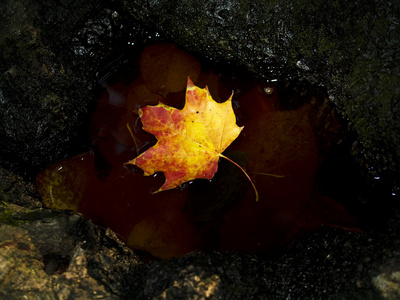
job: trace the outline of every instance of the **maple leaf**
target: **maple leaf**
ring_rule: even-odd
[[[182,110],[160,103],[156,106],[147,106],[138,110],[140,115],[144,130],[156,136],[158,142],[152,147],[127,163],[136,165],[144,171],[144,175],[150,175],[162,171],[165,175],[166,181],[156,192],[172,189],[187,181],[201,178],[211,179],[217,171],[219,158],[222,157],[230,161],[241,169],[253,185],[258,200],[258,195],[254,185],[245,171],[236,163],[221,153],[238,137],[243,128],[238,126],[231,102],[233,93],[226,102],[220,103],[213,100],[207,86],[203,89],[195,86],[188,76],[185,105]]]

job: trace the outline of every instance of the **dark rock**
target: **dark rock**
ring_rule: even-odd
[[[91,97],[88,88],[88,83],[86,79],[74,65],[76,60],[65,63],[66,58],[59,52],[53,51],[53,47],[44,41],[41,29],[37,25],[41,8],[35,1],[18,2],[10,1],[4,1],[1,5],[1,10],[0,63],[1,72],[0,85],[0,109],[2,113],[0,124],[0,132],[2,143],[0,154],[3,162],[12,161],[16,164],[25,165],[25,168],[36,167],[46,161],[50,161],[59,158],[61,154],[65,153],[66,143],[74,139],[73,134],[81,121]]]
[[[93,99],[93,87],[100,62],[115,51],[121,54],[128,45],[127,40],[134,41],[139,35],[147,33],[127,18],[123,18],[112,9],[99,6],[96,2],[68,1],[3,1],[0,5],[1,16],[0,21],[0,109],[1,113],[0,124],[0,137],[2,144],[0,151],[0,158],[2,165],[6,165],[15,170],[31,175],[49,163],[65,156],[78,153],[88,149],[88,109]],[[134,39],[131,32],[137,32]],[[119,34],[114,33],[117,27]]]
[[[2,286],[0,297],[4,299],[58,299],[62,298],[85,299],[118,299],[122,282],[128,270],[139,264],[139,260],[132,251],[121,243],[112,232],[99,229],[91,223],[75,213],[57,212],[44,209],[29,210],[12,204],[1,204],[0,211],[0,265],[1,270],[0,279]]]
[[[24,182],[22,178],[5,169],[0,167],[0,202],[14,204],[28,208],[33,209],[42,207],[42,203],[40,202],[38,193],[35,186],[33,184]]]

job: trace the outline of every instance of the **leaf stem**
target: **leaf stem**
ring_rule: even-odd
[[[136,152],[138,156],[139,154],[139,150],[137,142],[132,131],[128,122],[127,121],[126,126],[132,137],[136,148]]]
[[[239,164],[227,157],[221,154],[220,153],[220,157],[224,158],[232,163],[238,167],[246,176],[250,182],[255,192],[256,199],[256,203],[259,199],[259,195],[254,183],[253,182],[250,177],[247,173]]]

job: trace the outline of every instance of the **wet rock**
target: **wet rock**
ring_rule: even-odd
[[[65,63],[65,57],[44,39],[42,32],[37,23],[40,16],[41,7],[33,1],[5,1],[1,6],[2,16],[1,21],[0,46],[0,105],[1,115],[0,128],[2,143],[0,156],[4,162],[12,161],[16,164],[36,167],[45,161],[50,161],[60,157],[65,151],[66,144],[74,139],[73,133],[81,121],[90,97],[87,80],[75,66],[76,60]],[[57,39],[52,42],[57,43]]]
[[[87,299],[118,299],[117,295],[120,293],[121,283],[127,271],[139,263],[138,258],[116,238],[112,232],[99,229],[91,223],[72,213],[58,212],[42,209],[29,210],[13,204],[2,204],[0,208],[0,266],[1,272],[0,279],[2,286],[0,297],[6,299],[58,299],[62,298]]]
[[[23,178],[5,169],[0,167],[0,201],[4,203],[9,203],[19,205],[30,209],[41,208],[42,204],[35,186],[33,184],[24,182]]]
[[[50,162],[72,154],[78,153],[88,148],[87,136],[88,110],[93,99],[93,88],[100,61],[111,55],[114,50],[123,51],[122,43],[127,46],[127,40],[133,41],[132,32],[144,33],[126,18],[122,18],[116,11],[101,6],[96,2],[74,1],[40,1],[3,1],[0,5],[1,16],[0,21],[0,137],[2,141],[0,152],[2,164],[29,176]],[[120,34],[114,34],[117,27]],[[127,20],[122,26],[122,20]]]

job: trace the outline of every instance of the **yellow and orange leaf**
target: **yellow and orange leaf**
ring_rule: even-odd
[[[155,145],[128,163],[133,164],[143,169],[145,175],[150,175],[156,172],[164,172],[166,181],[157,192],[175,188],[185,182],[200,178],[211,179],[217,171],[219,158],[223,157],[229,160],[243,170],[240,166],[221,154],[239,135],[243,128],[237,126],[236,119],[231,102],[232,96],[223,103],[217,103],[211,96],[207,87],[202,89],[194,85],[192,81],[188,78],[186,94],[186,102],[184,108],[180,110],[160,103],[156,106],[147,106],[139,110],[140,115],[144,130],[155,135],[158,141]]]

